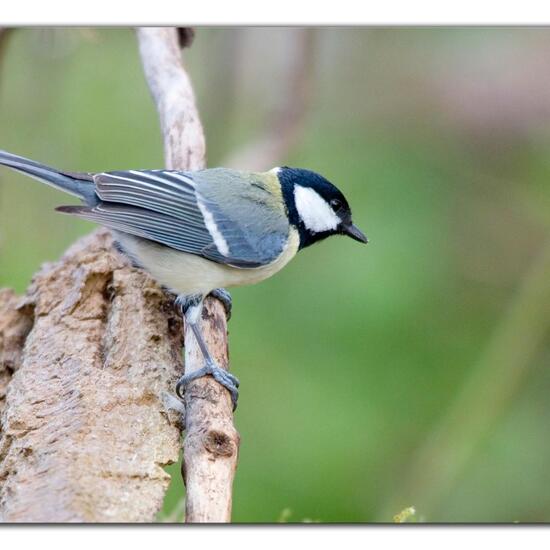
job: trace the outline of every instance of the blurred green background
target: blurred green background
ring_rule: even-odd
[[[415,521],[536,522],[550,521],[550,368],[550,187],[550,29],[464,28],[289,29],[281,28],[198,28],[194,45],[183,53],[194,84],[207,137],[209,167],[222,164],[232,152],[262,135],[283,114],[279,104],[303,32],[311,39],[304,78],[310,92],[300,110],[301,126],[291,148],[272,164],[308,167],[324,174],[344,191],[353,206],[355,222],[372,240],[366,248],[348,239],[332,239],[301,253],[281,274],[257,286],[233,290],[234,313],[230,326],[231,362],[243,385],[236,423],[242,438],[239,466],[234,487],[234,521],[241,522],[303,521],[338,522],[389,521],[406,506],[416,507]],[[128,29],[34,29],[15,30],[4,44],[0,76],[0,147],[67,170],[91,171],[162,167],[163,157],[157,116],[143,77],[134,32]],[[94,225],[54,213],[54,206],[68,203],[67,196],[7,170],[0,171],[0,284],[23,292],[43,261],[55,260],[77,237],[90,231]],[[164,514],[172,512],[183,489],[174,465],[174,479],[166,500]]]

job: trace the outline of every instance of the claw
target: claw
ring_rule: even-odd
[[[222,369],[215,363],[210,354],[201,332],[199,325],[200,316],[202,311],[203,303],[203,295],[197,294],[186,296],[178,296],[176,299],[176,304],[180,309],[186,321],[192,329],[201,352],[205,360],[205,366],[180,378],[176,385],[176,394],[182,399],[185,392],[185,388],[191,381],[206,375],[210,375],[230,392],[234,411],[237,407],[239,380],[233,375],[227,371]],[[226,309],[226,313],[229,319],[231,312],[231,296],[225,289],[221,288],[213,290],[211,294],[220,300]]]
[[[231,319],[232,307],[232,298],[230,293],[226,289],[222,288],[211,290],[210,295],[218,299],[222,303],[224,307],[226,312],[227,320]]]
[[[215,364],[208,364],[200,369],[189,374],[182,376],[176,384],[176,393],[182,400],[186,389],[185,388],[190,382],[204,376],[210,375],[220,384],[230,392],[233,406],[233,412],[236,408],[239,394],[238,389],[240,382],[236,377],[227,371],[219,367]]]

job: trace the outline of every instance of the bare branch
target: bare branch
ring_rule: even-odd
[[[183,474],[186,487],[186,522],[228,522],[231,516],[232,486],[237,464],[239,437],[234,427],[231,401],[228,392],[211,378],[207,377],[194,381],[186,390],[186,437],[184,443]],[[169,168],[188,170],[203,168],[205,163],[205,141],[190,81],[180,59],[177,30],[173,28],[142,28],[137,31],[145,74],[159,113],[164,140],[166,163]],[[202,330],[210,350],[220,366],[228,368],[227,331],[225,311],[219,301],[208,298],[205,303],[202,320]],[[203,360],[190,327],[185,328],[185,373],[192,372],[202,367]]]
[[[0,521],[53,522],[152,521],[160,509],[170,479],[162,467],[177,460],[181,427],[179,415],[165,408],[181,369],[182,324],[173,307],[173,302],[146,273],[131,267],[113,248],[110,232],[101,229],[76,243],[59,262],[47,265],[37,275],[23,300],[5,289],[0,294]],[[184,457],[188,521],[226,521],[230,520],[232,482],[236,466],[239,437],[233,426],[230,399],[225,390],[207,378],[190,384],[186,400],[188,429]],[[160,113],[168,167],[196,169],[204,167],[204,137],[189,79],[181,64],[176,29],[140,29],[139,38],[146,75]],[[218,302],[209,298],[206,303],[202,329],[221,365],[227,365],[227,338],[225,312]],[[188,372],[201,366],[192,336],[186,332],[186,367]]]
[[[166,168],[194,170],[205,168],[205,142],[203,129],[200,120],[190,79],[182,65],[177,31],[173,28],[163,27],[161,28],[141,28],[137,30],[140,52],[146,78],[159,114],[164,144]]]

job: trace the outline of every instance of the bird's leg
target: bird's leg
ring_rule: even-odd
[[[219,300],[223,305],[225,309],[227,320],[231,319],[232,307],[232,301],[231,294],[224,288],[218,288],[211,291],[209,294]]]
[[[210,375],[230,392],[233,405],[233,410],[235,410],[237,405],[239,380],[230,373],[218,366],[210,354],[201,332],[199,324],[201,316],[203,304],[203,295],[194,295],[192,296],[177,296],[176,303],[180,308],[187,324],[188,323],[192,330],[205,361],[204,367],[181,377],[177,383],[176,388],[177,395],[182,398],[185,391],[185,387],[192,381],[203,376]]]

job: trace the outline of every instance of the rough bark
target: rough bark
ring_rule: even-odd
[[[180,434],[177,416],[164,410],[164,394],[172,390],[181,369],[181,323],[172,306],[172,302],[148,275],[132,267],[113,249],[110,232],[99,230],[72,246],[60,261],[45,265],[34,278],[25,297],[17,299],[10,291],[0,292],[0,381],[9,383],[1,420],[0,447],[0,519],[5,522],[124,522],[152,521],[160,508],[170,479],[162,467],[177,460]]]
[[[162,467],[177,460],[181,430],[180,415],[167,408],[173,405],[173,389],[181,373],[182,322],[173,307],[173,296],[167,296],[147,274],[133,267],[112,247],[112,237],[107,230],[99,230],[74,245],[59,262],[43,266],[22,299],[9,290],[0,291],[0,520],[7,522],[127,522],[152,521],[160,509],[170,479]],[[207,377],[190,384],[186,396],[187,420],[184,460],[184,477],[187,488],[187,521],[230,521],[232,484],[237,462],[239,437],[233,426],[229,393]],[[145,73],[160,114],[167,168],[198,169],[205,165],[204,136],[189,78],[182,67],[177,32],[175,28],[139,29],[138,35]],[[227,366],[227,336],[225,310],[217,300],[207,299],[202,322],[204,334],[220,365]],[[187,372],[203,366],[193,335],[185,331]]]
[[[4,409],[6,396],[8,385],[11,380],[13,373],[18,369],[21,364],[25,340],[32,327],[33,319],[32,309],[20,303],[21,299],[12,291],[8,289],[0,289],[0,415]]]
[[[186,522],[228,522],[231,518],[232,486],[238,459],[239,436],[233,425],[233,415],[229,393],[210,377],[205,377],[189,384],[185,396],[185,418],[186,430],[182,469],[186,490]],[[173,28],[140,28],[137,33],[146,77],[159,113],[164,140],[166,164],[168,168],[185,170],[203,168],[205,164],[205,140],[190,81],[181,61],[181,53],[178,46],[178,31]],[[227,330],[225,311],[221,303],[209,297],[205,302],[201,324],[203,334],[211,352],[221,367],[228,368]],[[190,373],[202,367],[204,362],[191,329],[185,327],[185,372]]]

